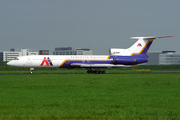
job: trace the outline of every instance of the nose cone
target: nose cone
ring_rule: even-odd
[[[13,61],[10,61],[6,64],[9,66],[13,66]]]

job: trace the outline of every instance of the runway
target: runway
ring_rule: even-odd
[[[80,74],[95,75],[100,75],[100,74],[96,74],[94,73],[90,74],[84,73],[32,73],[34,74],[26,73],[7,73],[3,74],[0,74],[0,76],[3,75],[54,75],[52,74],[57,75],[67,75],[76,74]],[[123,72],[113,73],[109,73],[107,72],[106,74],[102,74],[101,75],[115,74],[180,74],[180,71],[160,71],[158,72]]]

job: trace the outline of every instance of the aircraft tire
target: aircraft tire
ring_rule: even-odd
[[[105,70],[101,71],[103,70],[88,70],[87,73],[90,74],[106,74],[106,71]]]
[[[93,70],[87,70],[89,71],[88,74],[92,74],[93,72]]]
[[[96,70],[95,69],[93,73],[97,74],[99,72]]]
[[[94,71],[92,70],[88,70],[87,73],[90,74],[94,73]]]
[[[102,74],[102,71],[100,70],[97,72],[100,74]]]

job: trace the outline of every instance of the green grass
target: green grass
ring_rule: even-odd
[[[179,74],[104,74],[70,74],[64,75],[62,74],[44,75],[0,75],[0,119],[49,119],[118,119],[161,119],[159,120],[168,119],[180,119],[180,94],[180,78]]]

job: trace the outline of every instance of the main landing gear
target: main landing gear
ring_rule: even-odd
[[[86,71],[88,72],[86,73],[91,74],[106,74],[106,71],[104,70],[93,70],[90,69]]]

